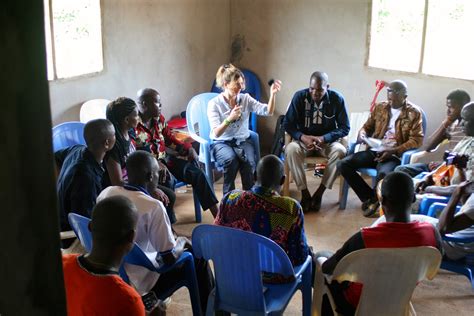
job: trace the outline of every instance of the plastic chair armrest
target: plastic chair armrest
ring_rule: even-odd
[[[443,236],[443,240],[452,242],[461,243],[473,243],[474,241],[474,236],[470,237],[465,237],[457,236],[453,234],[447,234]]]
[[[308,255],[305,261],[300,265],[294,267],[295,274],[295,278],[299,278],[302,274],[307,268],[311,263],[312,259],[311,256]]]
[[[354,143],[350,143],[348,148],[348,152],[347,155],[349,155],[354,154],[355,148],[357,144],[355,141]]]
[[[164,273],[169,271],[173,269],[186,263],[187,261],[192,260],[193,260],[193,258],[192,254],[186,251],[185,250],[182,254],[173,264],[169,265],[164,265],[156,269],[156,271],[160,273]]]
[[[411,149],[413,150],[408,150],[403,153],[401,159],[401,165],[403,165],[410,164],[411,157],[414,153],[420,151],[417,149]]]

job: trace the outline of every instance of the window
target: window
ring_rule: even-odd
[[[474,27],[474,0],[373,0],[370,44],[368,65],[373,67],[465,79],[474,80],[474,58],[471,53],[474,49],[474,42],[471,38]]]
[[[90,73],[100,72],[103,68],[102,42],[101,27],[100,0],[44,0],[45,24],[48,79],[50,80],[73,77]]]

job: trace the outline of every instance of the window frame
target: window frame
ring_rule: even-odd
[[[104,72],[106,67],[105,62],[104,43],[104,39],[103,32],[104,26],[102,6],[102,0],[96,0],[99,2],[100,14],[100,20],[101,42],[101,47],[102,69],[98,71],[95,71],[73,76],[61,78],[57,77],[56,56],[55,48],[56,44],[54,38],[54,30],[53,9],[52,2],[55,0],[43,0],[43,2],[49,4],[47,5],[49,20],[49,26],[46,20],[44,22],[45,27],[48,27],[50,31],[51,51],[52,68],[53,72],[53,78],[49,79],[48,77],[48,82],[57,82],[75,80],[77,79],[94,77]],[[49,35],[45,33],[45,38]],[[46,10],[44,3],[43,5],[44,9]],[[46,16],[46,12],[44,12],[44,16]],[[47,63],[49,58],[47,55]]]
[[[402,70],[397,70],[378,67],[369,65],[370,52],[372,23],[373,2],[377,0],[371,0],[369,3],[367,31],[366,51],[365,66],[370,70],[380,70],[385,72],[389,72],[395,74],[401,74],[405,75],[409,74],[413,76],[424,78],[436,78],[454,80],[458,80],[467,82],[474,83],[474,79],[469,79],[453,77],[445,76],[441,75],[429,74],[422,71],[424,62],[425,50],[426,37],[428,17],[429,9],[429,0],[424,0],[424,8],[423,25],[420,54],[419,59],[419,63],[418,70],[414,72]]]

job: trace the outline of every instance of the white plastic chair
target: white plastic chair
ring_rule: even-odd
[[[80,113],[80,122],[85,123],[86,123],[91,120],[101,118],[106,118],[106,106],[112,101],[105,99],[94,99],[86,102],[81,106]]]
[[[313,305],[312,316],[321,315],[322,296],[327,294],[335,315],[337,315],[332,297],[329,290],[325,284],[325,277],[328,282],[334,280],[339,282],[346,281],[363,283],[363,287],[359,303],[355,315],[417,315],[410,301],[413,292],[418,282],[427,279],[431,280],[435,277],[439,269],[441,261],[441,254],[436,248],[425,246],[423,247],[397,248],[368,248],[353,252],[343,258],[336,267],[330,279],[322,273],[321,267],[326,258],[319,258],[314,283]]]

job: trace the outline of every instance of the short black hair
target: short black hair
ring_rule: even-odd
[[[84,129],[84,133],[83,135],[87,146],[93,148],[103,144],[105,140],[113,136],[115,132],[113,125],[109,120],[105,119],[95,119],[86,123]]]
[[[153,160],[157,159],[150,153],[146,151],[142,150],[138,150],[134,152],[127,158],[126,165],[127,174],[130,182],[135,183],[140,183],[147,182],[150,172],[152,172],[152,168]]]
[[[469,103],[471,99],[469,94],[464,90],[460,89],[455,89],[450,92],[446,98],[448,100],[450,100],[458,106],[462,108],[465,104]]]
[[[325,72],[317,71],[316,71],[311,74],[310,81],[313,79],[319,80],[320,81],[324,84],[327,84],[328,82],[328,76]]]
[[[280,185],[280,182],[284,174],[284,167],[282,161],[276,156],[271,154],[265,156],[261,158],[257,165],[256,171],[257,175],[257,181],[264,187],[268,188],[272,188]]]
[[[92,211],[91,222],[90,227],[94,243],[98,243],[100,247],[117,246],[125,244],[131,232],[135,230],[138,218],[138,212],[131,200],[124,196],[117,195],[103,199],[95,205]]]
[[[410,207],[413,202],[415,192],[414,187],[413,181],[411,177],[405,173],[401,172],[392,172],[384,177],[381,189],[381,194],[384,200],[384,204],[390,206],[391,210],[401,213],[406,212]]]
[[[140,103],[146,102],[144,103],[150,102],[155,95],[159,95],[158,91],[152,88],[143,88],[145,89],[140,89],[137,93],[137,101]]]

